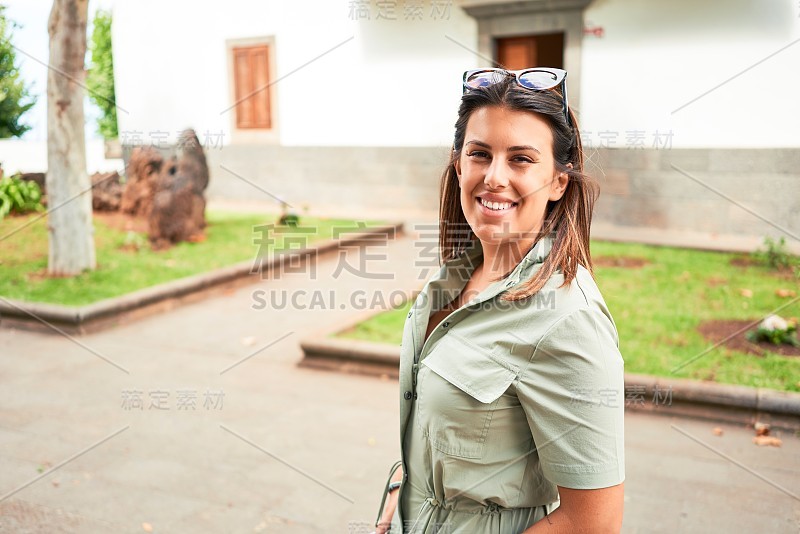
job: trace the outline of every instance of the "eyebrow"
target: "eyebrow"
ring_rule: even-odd
[[[519,145],[515,146],[512,146],[507,149],[510,151],[515,151],[532,150],[540,154],[542,153],[536,148],[530,145]],[[470,140],[465,144],[474,144],[486,148],[491,149],[492,147],[488,144],[484,142],[476,140]]]

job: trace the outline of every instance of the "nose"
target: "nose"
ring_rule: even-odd
[[[486,172],[484,179],[484,184],[491,190],[506,187],[509,183],[509,170],[503,158],[495,157],[492,161]]]

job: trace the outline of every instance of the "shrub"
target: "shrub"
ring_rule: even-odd
[[[279,224],[292,227],[298,227],[300,219],[298,215],[293,213],[286,213],[281,216],[279,220]]]
[[[800,342],[796,336],[797,325],[795,320],[788,321],[776,315],[769,315],[760,323],[756,329],[746,333],[745,338],[752,342],[768,342],[774,345],[780,345],[785,344],[795,346],[800,346]]]
[[[769,237],[764,237],[764,244],[765,250],[758,250],[753,255],[759,261],[774,269],[780,270],[791,269],[796,269],[798,265],[798,258],[787,251],[786,246],[785,239],[782,235],[777,241]]]
[[[0,178],[0,220],[10,213],[24,213],[30,211],[44,211],[44,208],[41,201],[41,191],[38,185],[32,181],[23,180],[17,175],[9,177],[4,177]]]

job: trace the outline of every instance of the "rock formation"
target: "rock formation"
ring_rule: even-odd
[[[177,155],[162,164],[160,172],[154,182],[152,201],[149,214],[149,239],[155,248],[162,248],[181,241],[196,241],[204,239],[203,230],[206,226],[204,193],[209,181],[209,173],[205,155],[194,131],[186,130],[181,134],[178,144]]]

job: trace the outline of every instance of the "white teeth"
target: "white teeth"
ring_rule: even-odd
[[[480,200],[483,205],[490,209],[495,210],[500,210],[509,209],[512,205],[512,203],[506,202],[502,203],[496,202],[488,202],[481,198]]]

